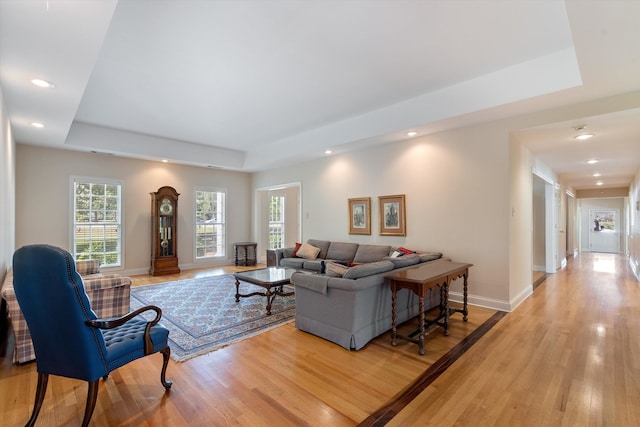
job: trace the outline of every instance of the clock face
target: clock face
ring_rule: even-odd
[[[173,206],[170,200],[166,198],[161,201],[161,203],[159,209],[161,214],[165,215],[169,215],[172,214],[173,210]]]

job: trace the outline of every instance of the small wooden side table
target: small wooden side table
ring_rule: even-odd
[[[235,266],[251,266],[257,264],[257,242],[240,242],[238,243],[234,243],[235,259]]]
[[[278,266],[276,250],[271,249],[267,249],[266,254],[267,267],[276,267]]]
[[[433,323],[440,325],[444,328],[444,334],[448,336],[448,331],[450,310],[448,304],[448,295],[450,283],[460,277],[464,277],[464,292],[463,309],[457,309],[452,312],[462,312],[464,322],[468,319],[467,293],[468,287],[468,270],[472,264],[442,260],[428,263],[419,267],[393,272],[384,276],[390,283],[392,295],[392,346],[397,345],[397,299],[397,290],[402,289],[408,289],[418,295],[419,301],[419,336],[417,340],[409,336],[400,337],[419,344],[419,354],[424,356],[425,320],[424,299],[428,292],[437,288],[441,289],[440,316]]]

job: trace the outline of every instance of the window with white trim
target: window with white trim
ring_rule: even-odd
[[[284,247],[285,235],[285,196],[271,195],[269,202],[269,249],[275,249]]]
[[[225,192],[212,190],[198,189],[195,192],[195,222],[196,226],[195,235],[195,249],[196,259],[200,259],[214,257],[225,257]]]
[[[80,260],[97,259],[102,267],[118,267],[122,265],[122,192],[123,184],[119,181],[110,181],[97,178],[73,178],[73,255],[75,259]]]

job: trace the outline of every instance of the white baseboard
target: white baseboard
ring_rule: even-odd
[[[529,286],[524,289],[514,298],[510,301],[500,300],[485,297],[469,294],[468,297],[468,304],[471,305],[483,307],[499,311],[511,312],[533,293],[533,286]],[[450,301],[461,303],[463,302],[463,294],[460,292],[450,292],[449,297]]]
[[[218,259],[218,260],[199,263],[189,263],[179,264],[180,270],[188,270],[204,268],[216,268],[222,266],[233,265],[233,260],[225,259]],[[149,268],[137,268],[133,269],[126,269],[121,271],[117,271],[117,273],[126,276],[131,276],[138,275],[149,274]]]

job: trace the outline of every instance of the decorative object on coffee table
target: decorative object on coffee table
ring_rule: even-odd
[[[266,308],[267,315],[271,315],[272,302],[276,296],[280,296],[284,297],[293,295],[294,291],[286,292],[283,289],[283,285],[290,284],[291,274],[296,270],[285,268],[270,267],[268,268],[248,271],[234,274],[235,279],[236,291],[235,299],[238,303],[241,297],[248,297],[258,295],[265,296],[267,301]],[[241,294],[239,289],[241,280],[264,288],[266,292],[253,292],[245,294]]]
[[[405,195],[379,196],[379,205],[380,235],[405,236],[406,234],[406,218]]]
[[[167,186],[163,186],[156,192],[151,192],[152,238],[151,259],[150,274],[155,276],[159,275],[180,273],[180,269],[178,265],[177,246],[177,217],[178,199],[179,195],[174,188]]]
[[[366,197],[364,198],[351,198],[348,200],[349,214],[349,234],[364,235],[371,235],[371,198]]]

